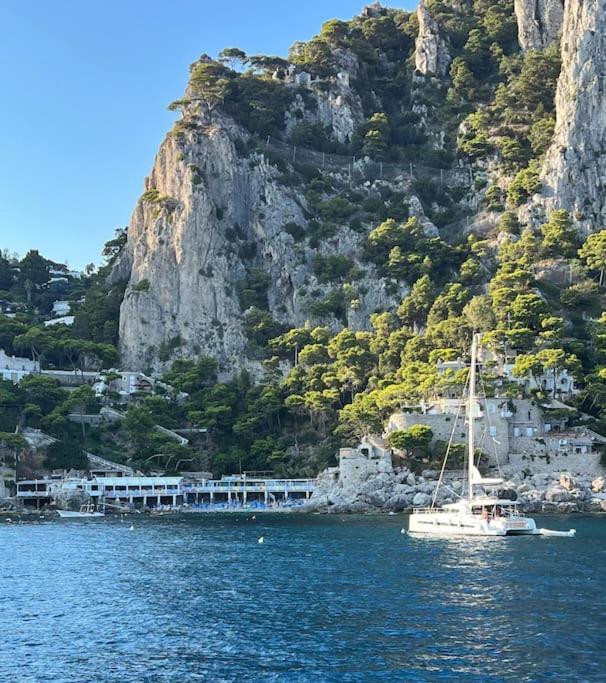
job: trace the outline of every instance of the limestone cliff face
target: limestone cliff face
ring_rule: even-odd
[[[315,104],[313,108],[307,106],[304,98],[298,93],[294,106],[286,114],[286,129],[288,133],[301,120],[293,113],[303,114],[306,120],[312,123],[321,123],[331,132],[334,139],[342,144],[350,142],[356,130],[364,119],[364,112],[360,98],[356,91],[351,87],[351,81],[357,77],[359,69],[358,57],[349,50],[337,49],[332,52],[339,69],[336,78],[332,79],[328,88],[316,87],[307,94],[312,95]],[[297,74],[295,82],[305,82],[305,74]]]
[[[447,74],[451,59],[446,43],[440,33],[437,22],[432,18],[427,5],[427,0],[421,0],[417,13],[419,25],[419,31],[415,46],[415,64],[417,71],[425,75],[432,75],[443,77]]]
[[[547,208],[562,207],[573,212],[576,219],[590,229],[602,228],[606,219],[606,194],[604,190],[606,182],[606,0],[566,0],[561,46],[562,56],[562,71],[559,79],[556,97],[557,122],[554,140],[546,158],[543,169],[545,203]]]
[[[523,50],[536,49],[542,49],[553,43],[559,41],[562,29],[564,9],[564,0],[514,0],[514,6],[518,24],[518,40]]]
[[[280,181],[281,172],[258,151],[243,157],[237,150],[238,141],[246,143],[249,135],[229,118],[215,113],[211,123],[192,124],[185,134],[168,135],[161,146],[128,229],[128,243],[113,275],[129,279],[120,315],[120,344],[124,368],[157,369],[178,357],[215,356],[226,375],[245,366],[254,371],[259,365],[251,362],[239,289],[253,268],[266,272],[269,283],[267,291],[270,314],[279,321],[302,326],[309,317],[309,304],[336,285],[319,283],[313,272],[313,258],[318,254],[338,253],[355,259],[361,252],[362,237],[345,226],[315,249],[295,240],[283,227],[289,223],[306,226],[306,201],[301,191]],[[365,264],[358,264],[365,269],[360,282],[359,304],[347,310],[348,325],[354,329],[368,328],[370,314],[377,309],[396,306],[407,290],[404,285],[395,292]]]

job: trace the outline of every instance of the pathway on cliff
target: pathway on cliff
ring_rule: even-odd
[[[267,139],[257,141],[260,148],[277,154],[290,163],[297,163],[314,166],[320,170],[338,172],[352,176],[360,175],[366,180],[379,179],[393,179],[401,177],[408,180],[430,179],[441,184],[470,186],[473,182],[472,169],[468,165],[452,166],[439,167],[420,164],[418,161],[394,162],[376,160],[366,156],[341,155],[328,153],[292,145],[268,136]]]

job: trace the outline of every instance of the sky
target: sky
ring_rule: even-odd
[[[225,46],[238,46],[250,54],[285,54],[293,41],[310,39],[328,18],[348,19],[360,11],[365,0],[306,0],[300,3],[281,0],[218,0],[52,0],[0,0],[0,94],[0,249],[23,256],[29,249],[38,249],[44,256],[80,269],[90,262],[101,263],[101,248],[117,229],[127,225],[159,145],[177,115],[167,111],[167,105],[182,95],[188,75],[188,65],[204,52],[214,56]],[[392,5],[411,9],[416,0],[403,0]]]

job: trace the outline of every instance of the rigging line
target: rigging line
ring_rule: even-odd
[[[434,509],[438,492],[441,486],[448,458],[452,444],[458,420],[460,416],[462,406],[464,406],[464,401],[461,401],[457,411],[449,439],[445,455],[439,477],[432,500],[431,508]],[[469,384],[469,373],[468,375],[463,388],[463,396],[464,396]],[[458,493],[454,495],[461,497]]]

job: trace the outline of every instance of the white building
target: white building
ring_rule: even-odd
[[[132,371],[110,371],[113,375],[113,377],[106,374],[101,374],[98,381],[93,385],[97,396],[101,396],[108,390],[117,392],[121,396],[125,398],[137,393],[144,393],[149,394],[153,393],[156,382],[153,378],[147,376],[140,372]]]
[[[176,507],[183,504],[184,500],[182,487],[183,477],[177,476],[173,477],[117,476],[110,477],[56,479],[26,480],[17,482],[17,496],[25,505],[37,507],[48,504],[62,493],[70,492],[87,494],[97,503],[101,497],[105,503],[118,507],[137,505],[147,507],[167,505]]]
[[[64,316],[48,320],[43,323],[46,327],[55,325],[59,324],[63,324],[69,326],[73,325],[76,316]]]
[[[514,363],[504,363],[502,366],[502,373],[508,382],[516,383],[524,388],[527,393],[534,390],[539,390],[556,398],[565,399],[577,392],[574,376],[565,369],[541,374],[534,376],[518,377],[513,374]]]
[[[53,315],[59,317],[65,316],[69,314],[71,310],[71,304],[67,301],[60,301],[58,300],[53,303],[52,312]]]
[[[506,358],[501,354],[482,348],[480,352],[480,360],[483,370],[492,372],[498,377],[495,388],[497,395],[501,395],[499,389],[506,383],[518,384],[526,395],[533,391],[541,391],[557,399],[565,399],[577,392],[573,375],[567,369],[562,369],[555,372],[548,372],[533,376],[519,377],[513,374],[513,370],[515,363],[515,353],[511,354]],[[462,358],[450,361],[438,361],[436,365],[437,371],[441,375],[448,371],[456,372],[469,366]]]
[[[40,366],[38,362],[25,358],[12,356],[8,356],[3,349],[0,349],[0,377],[5,380],[11,381],[15,384],[19,383],[22,378],[30,374],[40,372]]]

